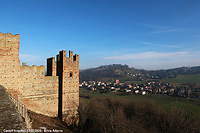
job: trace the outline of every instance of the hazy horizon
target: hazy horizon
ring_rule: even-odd
[[[157,70],[165,70],[179,68],[186,67],[190,68],[191,67],[199,67],[199,65],[193,66],[183,66],[168,68],[164,69],[160,68],[162,69],[147,69],[137,68],[133,66],[131,66],[127,65],[129,66],[127,67],[136,69],[141,70],[150,70],[148,71],[154,70],[152,71]],[[102,65],[94,67],[84,69],[80,69],[80,71],[83,71],[84,70],[97,68],[103,66],[115,65],[117,64],[108,64],[106,65]],[[122,65],[126,65],[128,64],[119,64]],[[119,65],[118,63],[117,65]]]

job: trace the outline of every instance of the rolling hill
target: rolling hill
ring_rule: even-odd
[[[129,66],[128,65],[114,64],[113,65],[99,66],[101,67],[93,68],[89,69],[80,71],[80,81],[109,81],[113,79],[117,79],[125,77],[127,77],[127,74],[130,73],[137,74],[135,73],[140,73],[140,70],[135,69],[133,68],[129,68]]]
[[[200,66],[190,67],[183,67],[171,69],[163,70],[150,70],[152,71],[147,70],[143,70],[139,69],[131,68],[127,65],[115,64],[111,65],[101,66],[100,67],[83,70],[80,70],[80,82],[85,81],[112,81],[117,79],[121,79],[123,81],[129,81],[133,80],[136,81],[140,81],[142,78],[143,80],[150,79],[164,79],[175,78],[179,75],[187,75],[200,74]],[[131,76],[136,74],[138,74],[141,76],[137,77]]]

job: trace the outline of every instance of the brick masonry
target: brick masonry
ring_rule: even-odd
[[[69,51],[69,58],[66,51],[60,51],[55,60],[55,57],[47,58],[47,75],[45,76],[45,66],[29,66],[24,63],[20,67],[19,52],[19,42],[20,36],[19,34],[13,35],[9,33],[5,34],[0,32],[0,84],[4,86],[11,95],[16,98],[21,102],[26,105],[27,108],[35,112],[54,117],[58,117],[69,123],[71,122],[71,117],[77,113],[77,109],[79,105],[79,55],[73,55],[73,51]]]

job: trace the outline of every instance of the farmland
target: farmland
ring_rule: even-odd
[[[93,91],[89,91],[84,89],[85,88],[80,88],[80,99],[82,102],[85,101],[89,101],[91,97],[99,97],[117,99],[126,99],[131,101],[132,102],[137,102],[142,104],[144,102],[152,102],[161,107],[164,111],[168,112],[172,107],[190,108],[190,109],[195,111],[193,112],[197,115],[200,115],[199,113],[200,111],[200,101],[199,99],[195,99],[195,100],[183,98],[175,97],[160,95],[149,94],[144,96],[140,95],[130,94],[126,94],[118,92],[98,93],[100,92]]]
[[[165,82],[169,82],[175,84],[192,83],[190,82],[195,83],[199,85],[200,85],[200,74],[193,74],[191,75],[179,75],[175,78],[163,79],[160,81]]]

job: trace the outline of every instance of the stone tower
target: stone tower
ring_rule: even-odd
[[[19,40],[20,36],[19,34],[13,35],[10,33],[4,34],[0,32],[0,69],[0,81],[1,85],[3,85],[6,89],[10,90],[16,88],[14,89],[18,89],[18,80],[20,68],[19,53]]]
[[[58,55],[57,56],[57,76],[59,76],[59,101],[63,101],[61,102],[59,102],[58,114],[59,118],[61,118],[65,121],[69,120],[68,119],[67,117],[70,117],[70,115],[74,115],[79,105],[79,55],[73,55],[73,51],[69,51],[69,57],[65,56],[67,55],[67,52],[65,51],[60,51]]]
[[[58,84],[59,88],[59,92],[58,93],[59,97],[58,108],[58,117],[61,119],[70,123],[70,122],[68,118],[76,114],[79,104],[79,55],[75,54],[74,56],[72,51],[69,51],[69,57],[67,57],[67,52],[63,50],[58,53],[56,60],[57,60],[56,62],[54,57],[52,57],[47,59],[47,76],[58,76],[59,80]]]

